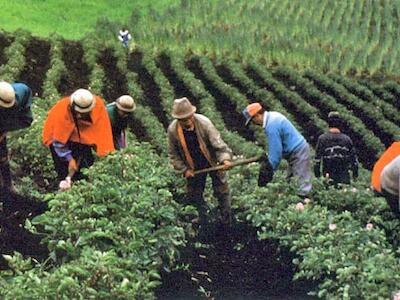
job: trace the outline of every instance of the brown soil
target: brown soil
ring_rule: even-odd
[[[198,59],[194,58],[186,62],[187,68],[194,74],[196,78],[202,81],[205,87],[214,98],[216,106],[222,117],[229,131],[235,131],[244,138],[249,141],[255,141],[254,132],[248,127],[244,127],[245,121],[243,115],[237,112],[236,104],[232,102],[230,98],[217,89],[210,80],[208,80],[201,68]]]
[[[18,195],[10,195],[0,187],[0,203],[2,203],[2,209],[0,212],[0,254],[12,254],[14,250],[25,256],[33,257],[39,260],[45,259],[48,255],[47,247],[40,244],[41,237],[30,232],[23,227],[26,219],[31,218],[42,213],[46,210],[46,203],[45,203],[33,198],[25,197]],[[8,266],[4,258],[0,255],[0,269],[6,269]]]
[[[65,65],[67,71],[63,73],[58,86],[58,92],[62,95],[69,95],[77,89],[80,88],[89,88],[89,78],[90,72],[88,66],[84,61],[84,51],[82,46],[80,42],[72,41],[63,41],[62,58]]]
[[[26,83],[32,90],[34,96],[41,97],[43,92],[42,88],[43,82],[46,77],[46,73],[50,66],[50,58],[49,56],[50,46],[49,42],[34,38],[32,38],[26,48],[25,55],[26,63],[24,68],[19,75],[18,81]]]
[[[134,51],[130,56],[128,62],[128,69],[138,74],[139,83],[143,91],[143,95],[144,97],[143,102],[150,107],[152,111],[157,117],[159,121],[163,126],[165,130],[168,128],[169,122],[168,118],[167,118],[165,109],[163,108],[162,103],[160,96],[160,89],[148,71],[142,63],[142,53],[139,51]]]

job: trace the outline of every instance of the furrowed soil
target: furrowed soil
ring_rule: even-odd
[[[24,228],[25,219],[32,219],[33,217],[42,213],[46,210],[46,203],[45,203],[33,198],[29,198],[18,195],[11,195],[1,188],[0,189],[0,203],[2,204],[0,212],[0,254],[12,254],[14,250],[25,256],[29,256],[39,260],[45,259],[48,255],[48,251],[46,246],[40,244],[41,237],[30,232]],[[8,265],[3,256],[0,256],[0,269],[7,269]]]
[[[208,224],[200,228],[196,237],[190,239],[187,246],[182,250],[180,265],[188,265],[188,268],[174,271],[162,270],[162,286],[156,290],[156,297],[161,300],[208,299],[234,300],[291,299],[303,300],[308,299],[317,299],[306,294],[316,287],[316,283],[303,281],[296,282],[292,280],[295,270],[292,260],[294,257],[287,249],[279,247],[277,241],[271,240],[258,241],[255,229],[247,224],[241,223],[234,223],[232,228],[224,228],[217,224]]]

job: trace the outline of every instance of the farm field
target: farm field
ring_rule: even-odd
[[[9,134],[8,140],[12,169],[19,196],[12,196],[0,189],[0,294],[1,299],[56,299],[61,296],[70,299],[318,299],[391,299],[400,289],[399,233],[400,224],[383,198],[375,196],[369,187],[370,171],[374,163],[386,148],[400,138],[400,85],[397,79],[394,56],[387,56],[396,43],[395,27],[397,3],[365,1],[320,2],[274,1],[230,1],[224,12],[221,1],[181,1],[180,6],[167,8],[162,16],[153,10],[132,29],[136,44],[127,51],[113,38],[105,39],[119,24],[114,19],[100,24],[96,34],[90,34],[81,39],[72,32],[40,37],[25,30],[0,33],[0,76],[2,80],[24,82],[32,88],[34,121],[30,128]],[[269,109],[285,114],[302,133],[314,149],[319,135],[327,130],[327,112],[337,110],[345,121],[344,132],[351,136],[358,152],[361,168],[359,179],[350,186],[337,189],[326,186],[326,179],[315,179],[313,193],[308,201],[297,196],[295,185],[286,182],[284,163],[266,188],[257,187],[258,164],[234,168],[228,172],[236,221],[230,229],[222,227],[217,222],[217,205],[210,188],[204,193],[210,209],[208,224],[197,229],[190,221],[197,213],[185,200],[183,180],[174,173],[168,162],[166,130],[170,122],[173,99],[187,96],[200,112],[211,119],[237,158],[258,156],[265,151],[265,137],[259,128],[245,126],[241,111],[249,103],[260,101]],[[50,152],[41,142],[42,126],[48,110],[63,96],[68,95],[79,87],[88,88],[110,103],[123,94],[132,94],[137,104],[129,129],[128,148],[98,160],[86,173],[87,178],[74,185],[70,192],[58,193]],[[358,64],[343,53],[356,53],[347,38],[356,38],[349,24],[367,26],[368,38],[363,38],[357,56],[381,55],[392,60],[392,69],[385,69],[382,59],[373,69],[369,58]],[[313,45],[303,28],[319,15],[321,33],[314,27],[314,35],[336,44],[329,55],[308,54],[307,49]],[[269,31],[266,56],[253,38],[258,29],[249,26],[247,36],[242,31],[252,18],[260,27],[260,32]],[[243,15],[232,28],[228,23],[233,13]],[[389,49],[381,45],[386,36],[384,31],[390,35]],[[239,33],[245,38],[240,45],[231,36]],[[283,16],[287,25],[285,29],[274,23]],[[263,8],[269,14],[264,23],[259,20]],[[208,19],[218,22],[201,23],[206,8]],[[186,19],[179,15],[179,7],[187,10]],[[217,42],[219,29],[225,36],[222,43]],[[297,45],[282,42],[284,36]],[[207,49],[199,37],[209,41]],[[188,25],[181,33],[181,21]],[[170,30],[174,30],[175,41],[171,40]],[[368,26],[360,20],[369,19]]]

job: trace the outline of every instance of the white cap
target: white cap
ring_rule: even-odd
[[[136,109],[136,105],[132,97],[128,95],[122,95],[124,96],[120,96],[116,101],[116,105],[119,110],[127,112],[132,112]]]
[[[12,107],[15,103],[16,99],[15,94],[15,92],[11,84],[8,83],[4,81],[1,81],[0,84],[0,107],[7,108],[8,108]]]
[[[70,97],[71,101],[71,105],[73,105],[75,110],[78,112],[83,113],[91,112],[94,107],[96,102],[95,98],[91,92],[85,89],[79,89],[72,93]]]

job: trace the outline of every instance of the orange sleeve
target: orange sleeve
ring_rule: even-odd
[[[375,164],[372,171],[371,180],[371,184],[375,191],[380,192],[381,192],[381,186],[380,177],[381,173],[385,166],[398,156],[400,155],[400,142],[394,142],[382,155]]]

